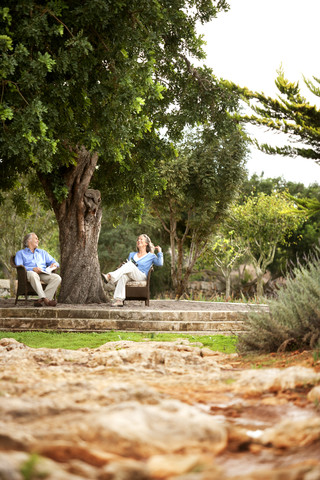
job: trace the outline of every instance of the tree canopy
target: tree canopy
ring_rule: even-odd
[[[152,133],[165,125],[169,136],[178,136],[184,124],[207,120],[214,114],[216,123],[223,107],[227,107],[227,94],[207,68],[195,70],[185,55],[203,58],[201,39],[196,36],[195,27],[197,21],[209,21],[219,10],[228,8],[225,1],[186,1],[154,2],[146,8],[138,1],[101,0],[48,2],[6,0],[6,6],[0,9],[2,53],[1,70],[2,84],[1,107],[2,130],[0,140],[2,166],[6,174],[1,179],[1,188],[12,186],[19,172],[32,169],[42,176],[54,175],[48,183],[56,200],[60,200],[69,195],[65,172],[77,164],[77,151],[82,147],[98,154],[99,172],[103,173],[115,163],[120,172],[135,167],[143,175],[149,168],[155,155],[150,146],[157,148]],[[138,164],[133,152],[138,144],[144,154],[149,147],[149,161]]]

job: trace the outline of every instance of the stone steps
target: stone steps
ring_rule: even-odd
[[[242,331],[244,322],[243,311],[192,311],[149,310],[145,308],[137,310],[107,308],[103,309],[59,308],[42,308],[44,309],[16,307],[17,308],[0,308],[0,330],[11,331],[45,331],[49,330],[56,331],[90,332],[119,331],[146,332],[172,332],[207,334],[236,334]]]

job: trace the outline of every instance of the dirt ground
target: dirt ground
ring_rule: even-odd
[[[244,369],[253,368],[285,368],[293,366],[297,366],[311,368],[320,373],[320,351],[301,351],[297,350],[292,352],[278,352],[262,354],[254,353],[239,355],[235,359],[226,358],[225,363],[229,364],[234,368]],[[224,360],[220,361],[224,364]]]

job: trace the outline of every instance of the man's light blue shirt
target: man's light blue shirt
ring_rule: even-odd
[[[32,268],[38,267],[42,270],[44,270],[53,263],[56,263],[59,268],[59,264],[49,253],[42,249],[36,248],[33,253],[27,246],[25,248],[17,252],[15,256],[15,263],[18,267],[18,265],[23,265],[28,272],[34,269]]]

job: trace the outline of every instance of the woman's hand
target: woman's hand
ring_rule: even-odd
[[[162,252],[162,248],[159,246],[155,246],[155,249],[158,250],[158,253]]]

